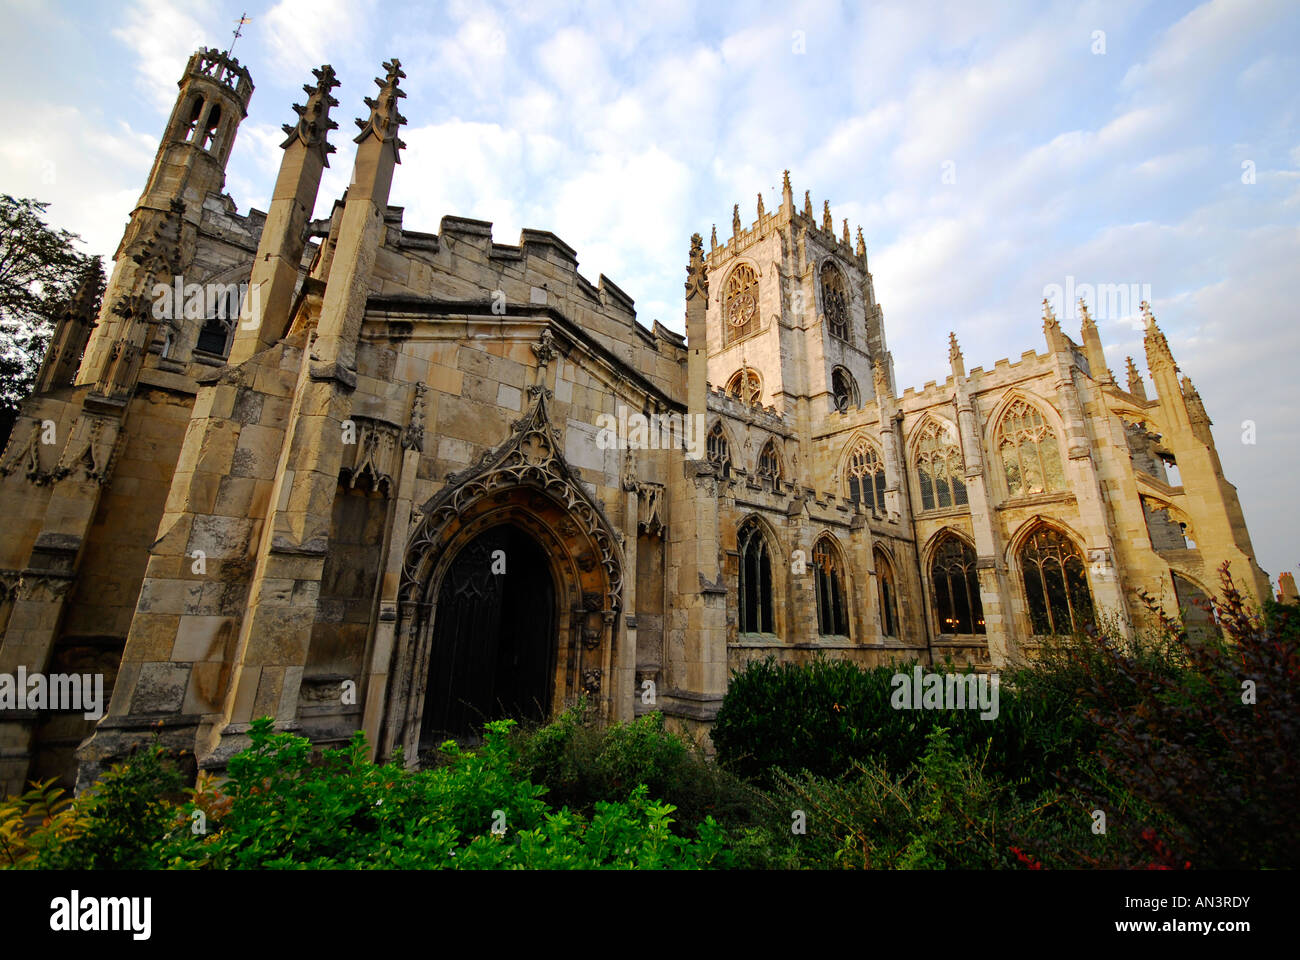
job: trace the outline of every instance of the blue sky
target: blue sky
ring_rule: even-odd
[[[682,330],[682,283],[690,233],[729,232],[732,203],[751,222],[758,191],[775,207],[785,167],[796,189],[864,231],[900,387],[947,376],[946,335],[955,330],[970,368],[1043,347],[1039,303],[1050,284],[1149,284],[1154,310],[1182,368],[1206,400],[1227,477],[1237,484],[1261,563],[1272,576],[1300,565],[1295,479],[1300,470],[1296,359],[1300,354],[1300,5],[1288,0],[1193,3],[982,3],[554,4],[542,0],[433,4],[352,0],[237,0],[253,19],[234,49],[257,85],[229,167],[227,188],[242,210],[266,207],[279,159],[280,130],[313,66],[330,61],[340,76],[337,152],[323,184],[318,216],[345,187],[351,160],[349,133],[384,59],[397,55],[403,62],[407,148],[392,191],[411,228],[435,232],[444,213],[494,221],[497,240],[514,243],[522,226],[553,230],[576,249],[584,275],[606,274],[636,299],[640,318]],[[211,2],[58,3],[6,0],[0,48],[0,191],[52,201],[52,220],[84,236],[87,251],[111,255],[145,179],[186,58],[199,45],[226,46],[241,6]],[[1112,369],[1121,374],[1128,353],[1142,362],[1141,330],[1135,316],[1103,316],[1099,323]],[[1257,443],[1241,442],[1245,420],[1255,421]]]

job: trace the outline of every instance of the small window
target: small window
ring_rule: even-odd
[[[775,482],[781,478],[781,462],[774,441],[769,440],[764,446],[760,452],[757,464],[757,473],[759,477],[769,478]]]
[[[849,322],[848,299],[842,275],[836,267],[829,262],[822,268],[821,277],[823,311],[830,334],[838,339],[845,341],[849,341]]]
[[[1068,635],[1084,631],[1094,620],[1093,608],[1083,557],[1074,542],[1055,528],[1044,526],[1036,530],[1026,542],[1020,554],[1032,631],[1035,636]]]
[[[182,131],[182,140],[189,142],[193,139],[196,133],[204,102],[202,98],[195,97],[188,118],[184,123]]]
[[[1009,408],[1000,425],[998,447],[1006,480],[1009,498],[1043,493],[1061,491],[1066,488],[1064,474],[1056,435],[1037,409],[1026,401],[1018,399]]]
[[[740,556],[738,629],[741,634],[774,633],[772,602],[772,581],[771,560],[767,542],[757,521],[752,519],[743,524],[738,533],[738,545]]]
[[[721,421],[715,423],[707,436],[706,444],[707,460],[718,468],[720,475],[725,476],[729,475],[731,458],[729,446]]]
[[[847,370],[842,367],[836,367],[832,372],[832,392],[835,409],[841,412],[846,412],[850,406],[857,407],[859,403],[857,386],[855,380]]]
[[[749,405],[757,405],[761,402],[762,392],[762,382],[758,373],[751,368],[745,367],[733,374],[726,387],[726,394]]]
[[[924,427],[917,447],[916,464],[923,510],[932,510],[966,505],[968,501],[963,475],[963,460],[953,427],[931,419]]]
[[[823,636],[845,636],[849,634],[842,575],[833,545],[827,537],[822,537],[816,543],[812,554],[816,586],[816,600],[819,634]]]
[[[199,146],[204,149],[210,151],[215,149],[218,130],[221,119],[221,110],[220,105],[214,103],[208,115],[203,136]]]
[[[876,449],[864,439],[860,439],[849,456],[847,478],[849,499],[855,503],[863,503],[870,512],[878,515],[884,512],[885,472],[882,459]]]
[[[881,632],[884,637],[898,637],[897,590],[896,581],[892,564],[882,551],[877,548],[873,552],[877,577]]]
[[[931,565],[931,580],[933,589],[938,632],[942,634],[965,635],[986,633],[977,573],[976,556],[973,549],[957,536],[948,533],[936,548]]]

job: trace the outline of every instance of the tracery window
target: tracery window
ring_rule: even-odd
[[[849,457],[847,475],[849,499],[855,503],[864,503],[867,509],[875,515],[884,512],[885,473],[883,461],[874,447],[864,439],[860,439]]]
[[[772,583],[771,560],[767,541],[758,522],[751,518],[738,530],[738,546],[740,555],[738,628],[740,633],[774,633],[772,606]]]
[[[931,564],[931,581],[933,590],[938,631],[943,634],[984,634],[985,630],[974,551],[966,542],[948,532],[935,550]]]
[[[873,552],[875,568],[877,577],[881,632],[883,636],[894,637],[898,635],[897,592],[896,580],[892,564],[885,554],[877,547]]]
[[[1020,556],[1032,631],[1035,636],[1067,635],[1083,631],[1095,618],[1082,554],[1072,540],[1055,528],[1042,526],[1033,533],[1021,549]]]
[[[762,395],[762,385],[761,378],[757,372],[751,368],[745,367],[733,374],[726,386],[726,394],[750,405],[756,405],[760,403]]]
[[[721,421],[715,423],[706,438],[706,452],[708,461],[716,466],[724,476],[729,472],[731,458],[729,446]]]
[[[194,137],[204,102],[202,98],[196,97],[193,102],[188,119],[184,122],[182,139],[187,142],[191,141]]]
[[[848,636],[848,625],[842,574],[834,548],[828,537],[823,536],[815,544],[812,556],[815,577],[818,630],[821,636]]]
[[[917,448],[916,464],[923,509],[932,510],[967,504],[967,494],[963,476],[963,458],[952,427],[931,419],[923,428]]]
[[[835,408],[841,412],[846,411],[850,405],[857,407],[859,404],[857,386],[855,380],[848,371],[841,367],[837,367],[832,370],[832,392]]]
[[[768,477],[775,481],[781,478],[781,461],[773,440],[769,440],[763,447],[760,452],[757,463],[757,476],[762,477]]]
[[[1038,409],[1023,399],[1017,399],[1009,408],[1000,425],[998,447],[1010,497],[1065,490],[1065,480],[1056,434],[1045,421]]]
[[[823,309],[829,331],[831,335],[841,340],[849,340],[849,319],[848,300],[842,275],[836,267],[828,262],[822,267],[821,278]]]
[[[727,281],[724,298],[724,345],[736,341],[757,331],[760,325],[760,316],[758,306],[758,285],[757,276],[752,266],[742,263],[733,270]]]

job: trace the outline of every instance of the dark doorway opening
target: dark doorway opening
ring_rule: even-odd
[[[427,750],[448,739],[475,743],[487,721],[503,718],[545,720],[550,712],[556,655],[555,592],[547,556],[535,540],[517,527],[506,524],[487,529],[461,548],[445,573],[437,596],[420,749]]]

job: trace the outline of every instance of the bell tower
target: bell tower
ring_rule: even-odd
[[[225,171],[239,124],[245,117],[254,86],[248,72],[237,60],[219,51],[203,48],[190,57],[144,191],[137,203],[114,258],[114,269],[104,294],[99,320],[90,338],[76,381],[106,396],[120,396],[133,385],[156,322],[177,325],[182,316],[174,309],[169,317],[156,318],[150,293],[155,283],[171,284],[192,261],[204,199],[224,189]]]

